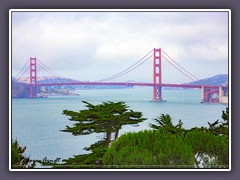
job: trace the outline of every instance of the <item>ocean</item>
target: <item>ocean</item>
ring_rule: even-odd
[[[95,142],[100,140],[104,137],[103,133],[96,133],[88,135],[74,136],[71,133],[59,131],[65,129],[66,125],[70,126],[75,123],[68,120],[69,117],[62,114],[65,109],[76,111],[85,109],[84,103],[81,101],[86,101],[94,104],[98,104],[107,101],[114,101],[112,102],[122,101],[126,102],[130,109],[143,112],[143,118],[148,118],[144,122],[140,123],[138,127],[134,127],[130,125],[123,126],[119,133],[119,136],[127,132],[135,132],[147,129],[150,129],[149,123],[154,123],[153,119],[159,116],[163,113],[168,114],[172,117],[174,126],[181,119],[183,123],[183,127],[187,129],[194,127],[208,126],[208,122],[213,122],[221,118],[222,111],[226,109],[226,105],[218,104],[204,104],[200,103],[201,99],[201,90],[197,89],[173,90],[163,90],[163,97],[166,102],[152,102],[152,87],[136,87],[135,88],[119,89],[89,90],[79,90],[75,92],[80,94],[80,96],[51,96],[47,98],[38,98],[34,99],[24,98],[16,98],[12,99],[12,110],[11,129],[12,139],[18,141],[21,146],[26,146],[27,148],[24,155],[28,157],[32,160],[44,160],[42,159],[55,160],[60,157],[60,161],[80,154],[88,153],[90,152],[84,150],[84,147],[88,147]]]

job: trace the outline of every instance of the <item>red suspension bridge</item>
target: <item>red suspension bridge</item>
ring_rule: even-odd
[[[29,97],[33,98],[37,98],[37,87],[58,86],[75,86],[79,85],[106,86],[149,86],[153,87],[153,101],[163,101],[162,93],[163,87],[180,88],[189,88],[187,89],[195,88],[202,89],[202,102],[221,102],[221,97],[226,95],[228,90],[227,86],[203,85],[200,80],[180,65],[175,61],[164,51],[160,48],[155,48],[138,61],[122,71],[116,74],[100,80],[91,82],[85,81],[71,80],[71,82],[49,83],[38,83],[38,79],[37,77],[39,68],[41,68],[53,75],[59,77],[63,77],[49,68],[41,61],[35,57],[30,57],[30,59],[16,76],[17,77],[21,74],[21,78],[25,72],[29,69],[30,77],[29,83],[30,93]],[[190,84],[186,82],[196,82],[198,83]]]

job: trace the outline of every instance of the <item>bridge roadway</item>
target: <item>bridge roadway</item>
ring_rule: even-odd
[[[96,85],[111,86],[153,86],[169,87],[182,88],[196,88],[201,89],[202,87],[202,85],[198,85],[182,84],[161,84],[147,83],[128,82],[71,82],[69,83],[54,83],[38,84],[32,85],[35,86],[67,86],[84,85],[93,85],[98,86]],[[219,87],[220,86],[204,85],[204,87],[208,87],[212,89],[218,89]]]

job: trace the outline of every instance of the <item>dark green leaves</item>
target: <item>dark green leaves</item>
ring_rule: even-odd
[[[35,165],[35,163],[30,163],[30,158],[24,156],[23,154],[26,148],[27,147],[23,147],[23,148],[19,146],[18,142],[15,140],[14,142],[12,139],[11,150],[11,162],[12,168],[33,168]]]
[[[194,155],[191,146],[185,143],[184,142],[181,136],[171,134],[163,130],[146,130],[135,133],[128,133],[121,136],[117,141],[113,142],[112,146],[108,149],[103,158],[103,162],[106,168],[110,167],[111,168],[194,168]]]
[[[228,168],[229,163],[228,130],[228,109],[222,113],[223,122],[218,120],[213,123],[209,123],[209,127],[195,127],[191,129],[184,129],[181,119],[175,126],[172,122],[171,117],[167,114],[163,114],[155,119],[155,124],[149,124],[153,130],[147,130],[134,133],[127,133],[118,138],[118,132],[122,125],[129,124],[136,125],[144,120],[142,113],[129,110],[124,102],[105,102],[99,105],[95,105],[85,102],[87,109],[76,112],[65,110],[62,112],[66,115],[70,116],[70,120],[77,122],[71,127],[67,126],[64,131],[70,132],[74,135],[80,135],[89,134],[95,132],[105,132],[107,137],[103,140],[98,142],[85,149],[91,151],[91,153],[76,156],[65,160],[66,167],[73,168]],[[112,132],[115,134],[114,142],[110,145]]]
[[[65,132],[70,132],[74,135],[81,135],[90,134],[94,132],[98,133],[103,132],[114,132],[118,131],[121,127],[122,125],[129,124],[136,124],[145,120],[142,116],[142,112],[137,112],[130,110],[126,109],[129,107],[123,102],[103,102],[102,104],[94,105],[85,101],[83,101],[88,109],[82,110],[80,112],[76,112],[69,110],[64,110],[63,113],[64,114],[71,117],[70,118],[69,120],[78,122],[72,127],[66,126]]]
[[[105,139],[97,142],[89,147],[87,147],[84,149],[92,152],[90,154],[86,154],[75,156],[74,158],[70,158],[66,160],[62,167],[77,168],[102,168],[102,158],[106,150],[109,146],[112,140],[111,138],[112,133],[114,133],[114,140],[117,140],[119,131],[123,125],[129,124],[136,125],[146,119],[142,117],[142,113],[127,109],[130,108],[123,102],[103,102],[102,104],[94,105],[85,101],[83,101],[87,109],[76,112],[69,110],[64,110],[63,113],[65,115],[70,116],[70,121],[74,121],[76,122],[72,127],[66,126],[66,129],[61,131],[70,132],[74,135],[85,135],[93,133],[99,133],[103,132],[106,133]],[[55,168],[59,167],[56,164]]]
[[[167,114],[162,114],[162,115],[154,119],[157,123],[158,124],[151,124],[150,122],[150,127],[154,129],[163,129],[168,132],[171,132],[173,134],[179,134],[183,133],[182,125],[183,125],[182,121],[180,119],[177,125],[175,126],[173,125],[171,117]]]

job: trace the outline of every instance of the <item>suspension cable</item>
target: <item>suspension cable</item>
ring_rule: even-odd
[[[184,72],[180,69],[174,64],[168,60],[165,56],[162,55],[163,58],[165,59],[173,66],[182,73],[189,78],[194,81],[195,81],[195,79],[187,74],[187,73]]]
[[[29,69],[30,65],[28,65],[28,66],[25,70],[17,80],[18,82],[20,78],[25,74],[28,69]]]
[[[21,73],[28,63],[30,61],[27,61],[23,67],[18,73],[15,77],[17,80],[18,75]]]
[[[145,61],[147,61],[143,59],[148,56],[153,50],[153,49],[150,51],[143,57],[135,63],[131,65],[131,66],[120,72],[116,74],[106,78],[99,80],[97,81],[107,81],[113,79],[114,79],[125,74],[126,74],[126,73],[131,71],[137,67],[143,63],[140,63],[142,60],[144,64]]]
[[[162,50],[163,53],[169,58],[179,67],[184,71],[186,71],[184,72],[188,74],[189,75],[193,77],[191,78],[195,78],[194,82],[195,81],[200,79],[196,77],[195,76],[185,69],[174,60],[164,51]],[[166,58],[165,57],[165,59],[166,59]]]

